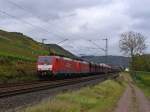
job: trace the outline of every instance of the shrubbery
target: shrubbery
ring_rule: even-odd
[[[138,55],[134,57],[134,62],[133,66],[135,71],[149,71],[150,73],[150,55]]]
[[[17,61],[10,61],[9,57],[8,59],[2,60],[4,61],[0,60],[3,62],[0,62],[1,63],[0,66],[0,83],[4,83],[17,82],[28,81],[35,80],[37,79],[36,72],[36,63],[34,62]]]

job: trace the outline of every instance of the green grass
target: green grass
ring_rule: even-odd
[[[146,96],[150,99],[150,72],[142,72],[138,71],[140,72],[136,72],[136,75],[134,79],[139,87],[142,88]]]
[[[72,92],[68,92],[58,95],[52,100],[48,101],[44,101],[41,103],[32,107],[29,107],[23,110],[23,112],[112,112],[112,111],[116,105],[120,96],[121,96],[123,92],[125,87],[125,83],[121,80],[119,79],[115,81],[113,80],[108,80],[95,86],[86,87],[80,90]]]

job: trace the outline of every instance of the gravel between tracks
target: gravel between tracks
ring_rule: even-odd
[[[88,85],[93,85],[98,83],[104,80],[105,79],[95,79],[97,80],[93,80],[79,83],[71,85],[59,87],[47,90],[44,90],[36,92],[28,93],[20,95],[10,97],[6,98],[1,98],[0,101],[0,112],[16,112],[16,110],[23,108],[27,106],[35,104],[43,100],[48,100],[46,99],[53,98],[56,94],[66,91],[71,90],[75,90]]]

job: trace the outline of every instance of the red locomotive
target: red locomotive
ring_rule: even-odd
[[[57,56],[39,56],[38,59],[37,65],[38,75],[41,77],[48,77],[46,76],[53,77],[57,76],[61,77],[72,76],[77,76],[90,75],[106,73],[113,72],[113,71],[112,67],[105,64],[98,64],[90,63],[85,61],[81,61],[68,58]]]

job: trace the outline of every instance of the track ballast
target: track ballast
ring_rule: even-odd
[[[115,77],[118,75],[95,75],[93,76],[81,77],[69,79],[58,80],[50,81],[40,81],[25,83],[14,84],[8,85],[4,86],[6,85],[1,86],[3,85],[0,86],[0,98],[8,97],[17,95],[21,94],[25,94],[26,93],[38,91],[43,90],[50,89],[63,86],[72,85],[80,82],[94,80],[99,78],[104,79],[108,78],[108,76]]]

